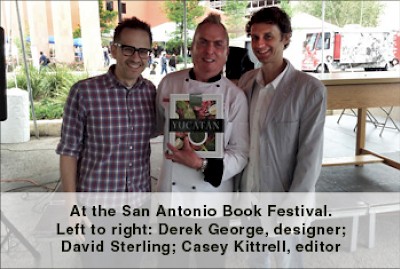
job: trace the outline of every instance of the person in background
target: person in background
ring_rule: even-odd
[[[76,45],[74,51],[75,59],[78,63],[79,62],[83,61],[83,56],[81,47],[77,46]]]
[[[136,18],[132,17],[121,22],[115,29],[111,51],[113,57],[116,61],[105,74],[80,81],[73,85],[70,91],[64,110],[61,138],[56,150],[60,157],[60,168],[63,191],[70,192],[151,192],[150,163],[150,140],[155,130],[156,114],[155,107],[156,89],[152,82],[143,78],[141,74],[146,68],[152,42],[152,35],[148,24]]]
[[[167,65],[167,58],[165,53],[164,52],[161,58],[161,76],[165,71],[165,74],[168,74]]]
[[[47,67],[50,61],[49,60],[47,56],[41,51],[40,52],[40,57],[39,59],[40,69],[44,68],[42,67]]]
[[[150,69],[152,62],[153,64],[153,58],[152,54],[154,53],[150,53],[148,57],[148,62],[147,60],[148,66]]]
[[[326,108],[326,90],[323,84],[317,79],[294,68],[288,59],[283,58],[283,52],[289,45],[292,33],[290,18],[283,10],[277,7],[262,8],[252,15],[246,26],[246,31],[251,38],[251,44],[253,52],[262,65],[261,67],[246,73],[240,78],[238,86],[243,89],[249,99],[250,139],[250,148],[249,163],[245,169],[241,183],[241,191],[250,192],[313,192],[321,170],[323,143],[323,136]],[[291,256],[283,253],[278,261],[278,267],[302,267],[302,258],[293,251]],[[265,255],[266,260],[259,264],[253,258],[251,266],[268,268],[268,255]],[[294,239],[290,242],[296,243]]]
[[[104,62],[104,66],[107,67],[108,67],[110,63],[109,48],[107,46],[103,46],[103,50]]]
[[[170,69],[172,72],[176,71],[176,55],[173,53],[169,60],[169,65]]]
[[[158,58],[160,53],[159,54],[160,49],[156,43],[152,50],[154,55],[154,58]]]

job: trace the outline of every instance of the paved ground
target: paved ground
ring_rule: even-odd
[[[52,188],[59,179],[59,159],[55,149],[60,137],[31,137],[30,142],[14,144],[1,144],[1,191],[24,190],[46,191],[44,184]],[[347,166],[343,167],[327,167],[323,168],[317,187],[322,191],[361,191],[365,188],[377,191],[388,191],[393,190],[400,191],[398,179],[400,175],[400,171],[381,164],[375,164],[362,167]],[[331,157],[350,156],[354,154],[355,142],[355,134],[353,130],[356,118],[348,116],[344,116],[338,125],[337,122],[338,115],[326,117],[324,148],[324,157]],[[366,140],[368,148],[379,153],[388,155],[395,159],[400,160],[400,133],[392,129],[385,130],[382,136],[379,136],[380,128],[376,128],[371,124],[367,124]],[[154,178],[158,178],[162,155],[162,136],[151,140],[152,153],[151,158],[152,169],[151,174]],[[334,182],[348,181],[339,185]],[[366,185],[366,181],[372,184]]]
[[[32,136],[30,142],[14,144],[1,144],[1,192],[26,191],[44,192],[53,190],[59,181],[59,159],[54,150],[59,140],[59,137],[42,136],[38,139]],[[375,247],[368,249],[366,233],[368,229],[365,218],[360,220],[359,243],[355,252],[350,252],[347,248],[342,252],[336,255],[325,253],[311,253],[305,257],[305,268],[317,268],[321,267],[330,268],[348,267],[369,268],[400,268],[399,256],[400,250],[399,240],[392,240],[400,237],[399,224],[400,217],[398,212],[388,213],[379,215],[376,221],[376,236]],[[318,192],[400,192],[400,171],[381,164],[374,164],[361,167],[348,166],[342,167],[323,167],[317,186]],[[350,116],[344,116],[338,125],[337,121],[338,115],[326,117],[324,148],[324,157],[331,157],[350,156],[354,154],[355,142],[355,134],[353,130],[357,119]],[[400,132],[392,129],[385,130],[382,136],[379,136],[380,127],[376,128],[371,124],[367,124],[366,140],[367,148],[393,158],[400,161]],[[34,266],[32,256],[13,234],[1,248],[1,268],[17,268]],[[152,153],[151,160],[152,168],[151,172],[153,186],[158,178],[162,156],[162,137],[151,140]],[[51,266],[51,243],[35,240],[35,248],[48,249],[49,255],[45,257],[42,266]],[[227,266],[231,268],[242,268],[246,266],[242,260],[238,260],[235,256],[229,256]],[[150,70],[146,69],[144,76],[152,80],[157,86],[162,77],[158,68],[155,75],[149,75]],[[18,203],[11,202],[7,207],[7,212],[13,212],[18,213]],[[2,243],[4,238],[6,229],[2,215],[1,234]],[[145,261],[146,266],[152,266],[152,259]],[[33,222],[28,222],[25,226],[32,228]],[[63,264],[52,265],[56,267],[64,267]],[[13,214],[9,214],[10,219],[14,221]],[[80,264],[78,260],[75,265],[79,268]],[[348,248],[349,242],[344,242]]]
[[[2,208],[5,201],[4,192],[25,190],[42,192],[50,190],[55,187],[59,179],[58,164],[58,157],[54,150],[60,137],[42,137],[38,139],[32,136],[30,142],[15,144],[1,144],[1,174],[2,210],[13,223],[22,224],[17,221],[24,217],[18,215],[20,203],[16,201],[8,201],[6,208]],[[391,212],[383,214],[379,214],[376,221],[375,247],[367,248],[368,219],[364,216],[360,220],[357,249],[353,252],[349,251],[349,241],[344,241],[344,250],[337,254],[324,253],[308,253],[304,258],[306,268],[399,268],[400,241],[392,239],[400,237],[399,224],[400,217],[398,212]],[[377,192],[400,192],[400,171],[379,163],[362,167],[347,166],[343,167],[324,167],[317,185],[317,190],[325,192]],[[40,265],[35,263],[31,254],[16,236],[12,235],[1,248],[1,268],[64,267],[62,262],[53,265],[52,257],[58,262],[57,251],[50,252],[54,247],[50,242],[36,239],[31,235],[25,235],[27,239],[34,243],[34,248],[49,254],[42,258]],[[337,124],[337,115],[327,117],[325,129],[325,140],[324,157],[348,156],[354,154],[355,136],[353,130],[356,119],[352,117],[346,116]],[[389,129],[384,131],[383,136],[379,136],[380,129],[375,127],[371,124],[367,124],[367,147],[380,153],[389,155],[400,161],[400,132]],[[162,137],[151,140],[152,154],[151,159],[152,169],[151,173],[154,178],[158,178],[162,155]],[[246,264],[230,253],[226,264],[227,268],[246,268]],[[79,259],[72,254],[66,257],[65,264],[77,268],[81,266]],[[32,230],[36,222],[33,218],[30,222],[23,222],[24,229]],[[7,230],[2,215],[1,234],[2,243]],[[154,258],[145,260],[142,267],[154,267]],[[39,200],[30,204],[33,212],[38,209]],[[20,193],[15,193],[25,200],[30,197]]]
[[[1,144],[1,191],[46,191],[48,187],[53,189],[59,180],[59,156],[55,153],[55,149],[59,141],[59,137],[42,137],[38,139],[32,136],[30,141],[25,143],[11,144]],[[152,168],[151,175],[156,179],[159,173],[162,155],[162,137],[159,137],[151,140],[152,153],[151,158]]]

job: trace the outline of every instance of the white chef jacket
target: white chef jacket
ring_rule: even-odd
[[[189,69],[171,73],[165,76],[158,86],[157,95],[158,124],[160,129],[163,125],[164,141],[164,150],[167,149],[166,145],[169,141],[169,94],[220,94],[223,96],[224,140],[223,172],[221,186],[215,187],[209,183],[204,181],[204,176],[202,172],[171,161],[164,158],[159,179],[157,185],[157,191],[168,191],[191,192],[195,191],[206,192],[228,192],[233,191],[234,185],[233,177],[242,171],[248,162],[249,137],[248,120],[248,105],[246,97],[243,91],[226,78],[224,77],[214,82],[203,82],[194,80],[189,77]]]

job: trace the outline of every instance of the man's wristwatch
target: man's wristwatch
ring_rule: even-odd
[[[200,170],[203,174],[208,164],[208,160],[206,158],[202,160],[202,166],[199,168],[199,172]]]

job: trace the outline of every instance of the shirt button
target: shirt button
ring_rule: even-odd
[[[218,85],[217,83],[216,87],[220,87],[219,83]]]
[[[132,150],[133,148],[133,146],[130,146],[129,149]]]
[[[187,82],[190,80],[187,78],[184,80]]]
[[[176,183],[174,182],[172,182],[172,185],[176,185]]]
[[[196,186],[192,186],[192,189],[195,190],[196,188]]]
[[[132,167],[133,164],[131,163],[129,163],[129,167]]]
[[[133,109],[128,110],[131,112],[133,112]]]
[[[131,126],[131,130],[134,130],[133,126],[132,128]]]

